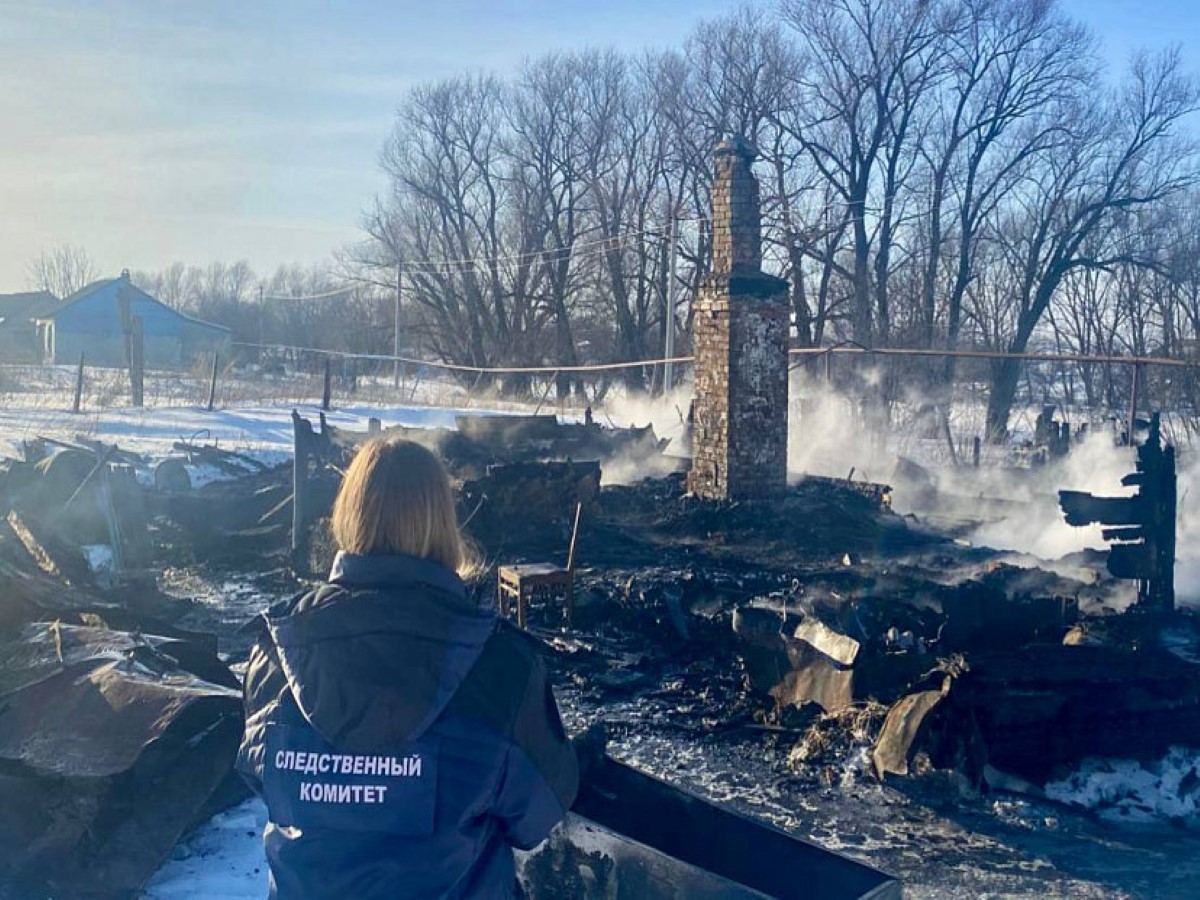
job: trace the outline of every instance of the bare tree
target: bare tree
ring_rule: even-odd
[[[1175,133],[1178,120],[1196,108],[1196,84],[1182,74],[1177,50],[1156,56],[1140,55],[1133,62],[1127,83],[1113,96],[1081,95],[1070,109],[1063,109],[1061,124],[1065,142],[1053,152],[1040,154],[1039,163],[1010,201],[1013,209],[997,235],[1009,265],[1017,275],[1017,287],[1012,296],[1011,328],[1005,335],[1004,348],[1013,353],[1024,353],[1064,279],[1073,269],[1152,265],[1153,259],[1105,238],[1116,235],[1121,217],[1171,198],[1194,180],[1194,147]],[[1004,440],[1021,369],[1018,359],[1000,359],[994,367],[987,413],[988,436],[993,441]]]
[[[669,219],[676,215],[666,177],[668,128],[655,98],[647,64],[628,62],[610,53],[599,59],[590,72],[589,102],[585,108],[587,137],[600,151],[588,175],[598,231],[598,284],[615,327],[612,354],[618,358],[641,359],[654,355],[650,340],[655,320],[665,325],[664,310],[667,296]],[[632,368],[624,373],[626,385],[637,390],[645,386],[642,371]]]
[[[1190,146],[1176,134],[1178,120],[1195,105],[1195,91],[1172,55],[1139,58],[1123,92],[1105,92],[1090,32],[1061,13],[1056,0],[781,0],[777,8],[748,7],[699,25],[682,48],[634,58],[611,51],[562,52],[528,62],[513,78],[462,77],[416,87],[404,100],[381,160],[391,188],[364,218],[365,244],[342,257],[343,277],[374,291],[393,292],[397,268],[404,270],[406,312],[425,350],[460,364],[562,364],[652,357],[666,325],[670,220],[682,218],[680,282],[694,292],[709,267],[711,152],[721,138],[738,133],[754,141],[761,155],[765,265],[791,280],[794,336],[805,347],[849,338],[868,346],[984,346],[1021,352],[1032,345],[1185,351],[1200,335],[1200,305],[1186,251],[1196,243],[1164,209],[1198,172]],[[1021,364],[1006,360],[993,370],[988,430],[1001,437],[1020,380]],[[957,370],[949,360],[922,368],[926,387],[943,385],[948,401]],[[863,396],[881,411],[897,380],[862,381]],[[1104,384],[1084,384],[1089,400],[1115,390],[1106,373]],[[1064,390],[1073,391],[1075,374],[1064,370]],[[629,373],[630,387],[644,385],[642,373]]]
[[[544,236],[546,250],[535,258],[544,288],[540,304],[553,324],[554,348],[547,361],[573,366],[579,363],[568,300],[579,288],[579,268],[574,264],[576,243],[588,236],[593,218],[589,216],[594,178],[604,148],[608,114],[604,69],[616,62],[612,56],[591,53],[580,55],[554,54],[526,64],[509,99],[508,125],[511,131],[508,150],[516,181],[527,200],[534,233]],[[560,389],[564,389],[568,380],[560,380]]]
[[[891,314],[888,286],[904,185],[912,168],[915,141],[933,89],[944,74],[940,5],[926,0],[788,0],[784,9],[807,61],[796,106],[800,114],[788,122],[793,135],[846,210],[850,223],[852,296],[851,321],[854,340],[864,345],[888,342]]]
[[[392,183],[384,215],[367,222],[375,241],[391,241],[405,263],[408,294],[420,312],[416,320],[429,347],[444,359],[476,365],[489,365],[528,358],[533,327],[529,262],[544,248],[543,236],[531,230],[534,218],[523,214],[530,201],[508,167],[503,102],[508,90],[497,79],[479,77],[451,79],[414,89],[400,110],[395,131],[384,149],[382,164]]]
[[[947,348],[955,349],[962,331],[964,299],[971,279],[977,275],[973,257],[989,223],[1034,156],[1056,145],[1059,123],[1053,111],[1062,98],[1084,88],[1096,79],[1096,62],[1088,32],[1059,14],[1050,0],[966,0],[948,24],[946,48],[950,74],[943,86],[943,99],[922,150],[928,165],[929,189],[920,312],[924,346],[934,346],[941,318]],[[952,381],[955,361],[948,357],[944,372],[945,381]]]
[[[31,287],[48,292],[59,298],[65,298],[97,279],[97,270],[94,262],[82,247],[64,244],[44,252],[30,264],[28,279]]]

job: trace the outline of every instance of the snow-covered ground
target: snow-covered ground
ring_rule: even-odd
[[[497,397],[494,392],[460,380],[446,373],[423,369],[419,374],[409,366],[398,386],[391,377],[377,375],[348,378],[335,368],[330,387],[333,405],[424,406],[452,408],[484,406],[497,409],[558,408],[557,401],[547,393],[545,381],[530,384],[531,397]],[[267,372],[250,365],[221,371],[214,398],[217,408],[313,405],[323,395],[323,374],[319,361],[307,369],[290,368],[287,372]],[[0,409],[70,409],[74,401],[77,367],[0,364]],[[207,402],[210,389],[210,372],[202,367],[195,372],[147,371],[144,378],[143,401],[146,407],[186,407]],[[124,370],[87,367],[80,399],[84,413],[130,406],[129,374]]]
[[[223,449],[248,453],[265,460],[276,461],[291,454],[293,431],[290,415],[293,408],[314,422],[319,414],[319,405],[238,407],[208,411],[202,407],[115,408],[77,415],[58,409],[20,408],[0,408],[0,453],[19,457],[22,442],[43,436],[68,442],[79,436],[119,445],[121,449],[154,457],[170,455],[174,441],[188,440],[201,444],[215,443]],[[339,408],[326,414],[328,423],[336,427],[366,432],[369,417],[379,418],[385,427],[400,425],[412,427],[454,427],[455,416],[466,413],[478,415],[487,410],[414,406],[355,406]]]
[[[172,857],[146,885],[144,900],[197,900],[201,898],[220,898],[224,900],[262,900],[268,893],[268,876],[261,838],[267,815],[265,806],[256,798],[215,817],[175,848]]]

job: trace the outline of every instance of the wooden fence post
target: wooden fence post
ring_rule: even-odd
[[[411,403],[413,402],[418,389],[420,387],[422,379],[424,367],[418,366],[416,370],[411,391],[409,393],[408,402]]]
[[[535,416],[539,414],[548,398],[551,391],[555,386],[558,375],[557,370],[548,382],[546,390],[543,394],[538,403],[533,414]]]
[[[331,381],[332,377],[331,362],[331,358],[326,356],[325,360],[322,402],[321,407],[323,411],[329,411],[331,402]]]
[[[140,408],[144,406],[144,322],[141,316],[136,316],[131,319],[130,342],[130,372],[131,398],[133,407]]]
[[[74,394],[72,412],[78,414],[81,409],[81,402],[84,376],[85,360],[85,354],[81,351],[77,372]]]
[[[1141,368],[1140,364],[1134,363],[1132,367],[1131,382],[1131,394],[1127,425],[1127,446],[1136,447],[1135,432],[1139,400]]]
[[[291,552],[293,569],[297,575],[307,575],[310,569],[309,558],[308,511],[308,466],[312,444],[314,443],[311,423],[301,418],[294,409],[292,413],[294,441],[293,506]]]
[[[218,374],[219,358],[219,353],[214,352],[213,356],[207,405],[207,410],[211,412],[214,408]]]

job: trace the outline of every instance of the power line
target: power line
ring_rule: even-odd
[[[924,358],[946,358],[996,360],[1011,359],[1032,362],[1089,363],[1153,366],[1193,370],[1200,369],[1200,362],[1164,357],[1126,356],[1097,354],[1015,352],[979,350],[951,350],[928,348],[871,348],[847,342],[827,347],[805,348],[792,348],[787,352],[790,357],[809,358],[837,355]],[[398,363],[431,369],[479,374],[550,374],[610,371],[660,365],[694,363],[694,357],[690,355],[622,362],[553,366],[514,366],[488,367],[448,363],[386,354],[363,354],[309,347],[242,342],[235,342],[233,346],[311,354],[336,358]]]
[[[304,301],[325,299],[350,293],[356,290],[358,287],[345,287],[318,294],[298,296],[291,296],[283,295],[281,296],[271,295],[259,297],[261,301]]]
[[[404,271],[424,271],[432,273],[477,270],[495,263],[533,260],[539,257],[566,254],[572,259],[587,259],[600,255],[630,239],[648,235],[665,236],[660,229],[647,229],[625,232],[595,240],[573,243],[568,247],[549,248],[525,253],[443,260],[420,259],[416,260],[403,259],[400,264]],[[351,293],[358,287],[352,286],[317,294],[297,296],[277,295],[260,296],[260,301],[297,302],[326,299]],[[707,216],[675,217],[674,223],[702,222],[710,220]]]
[[[664,232],[654,227],[635,231],[629,231],[590,241],[574,242],[570,246],[548,248],[524,253],[441,260],[404,260],[403,265],[406,270],[421,269],[436,271],[444,269],[470,269],[501,262],[510,262],[536,259],[543,256],[551,256],[561,254],[569,254],[572,258],[598,255],[608,249],[607,245],[618,244],[628,239],[640,237],[647,235],[665,236]],[[698,216],[687,218],[678,218],[677,222],[707,221],[708,217]],[[586,253],[580,253],[584,250],[590,251]]]

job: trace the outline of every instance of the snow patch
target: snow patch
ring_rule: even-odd
[[[177,846],[171,859],[147,882],[142,900],[176,900],[180,898],[220,897],[224,900],[260,900],[268,895],[268,869],[264,854],[261,837],[267,818],[266,806],[257,798],[217,816],[199,828]]]
[[[20,458],[22,441],[44,436],[73,443],[77,434],[157,459],[178,455],[172,447],[176,441],[192,439],[199,443],[215,443],[223,449],[244,453],[265,462],[291,456],[293,436],[292,409],[315,422],[320,412],[319,408],[287,404],[229,408],[209,411],[202,407],[111,408],[103,411],[76,415],[57,409],[29,407],[0,409],[0,453]],[[424,428],[454,428],[457,414],[505,414],[498,410],[404,406],[363,406],[344,407],[325,414],[328,423],[338,428],[366,432],[369,418],[380,418],[384,428],[395,425]]]
[[[1064,779],[1046,784],[1045,795],[1056,801],[1093,810],[1105,820],[1134,823],[1151,823],[1165,820],[1191,825],[1200,825],[1200,752],[1189,748],[1173,747],[1163,759],[1149,763],[1117,759],[1085,759],[1078,769]]]
[[[82,545],[80,548],[91,571],[96,574],[110,572],[113,566],[114,558],[112,547],[106,544],[95,544],[91,545]]]

